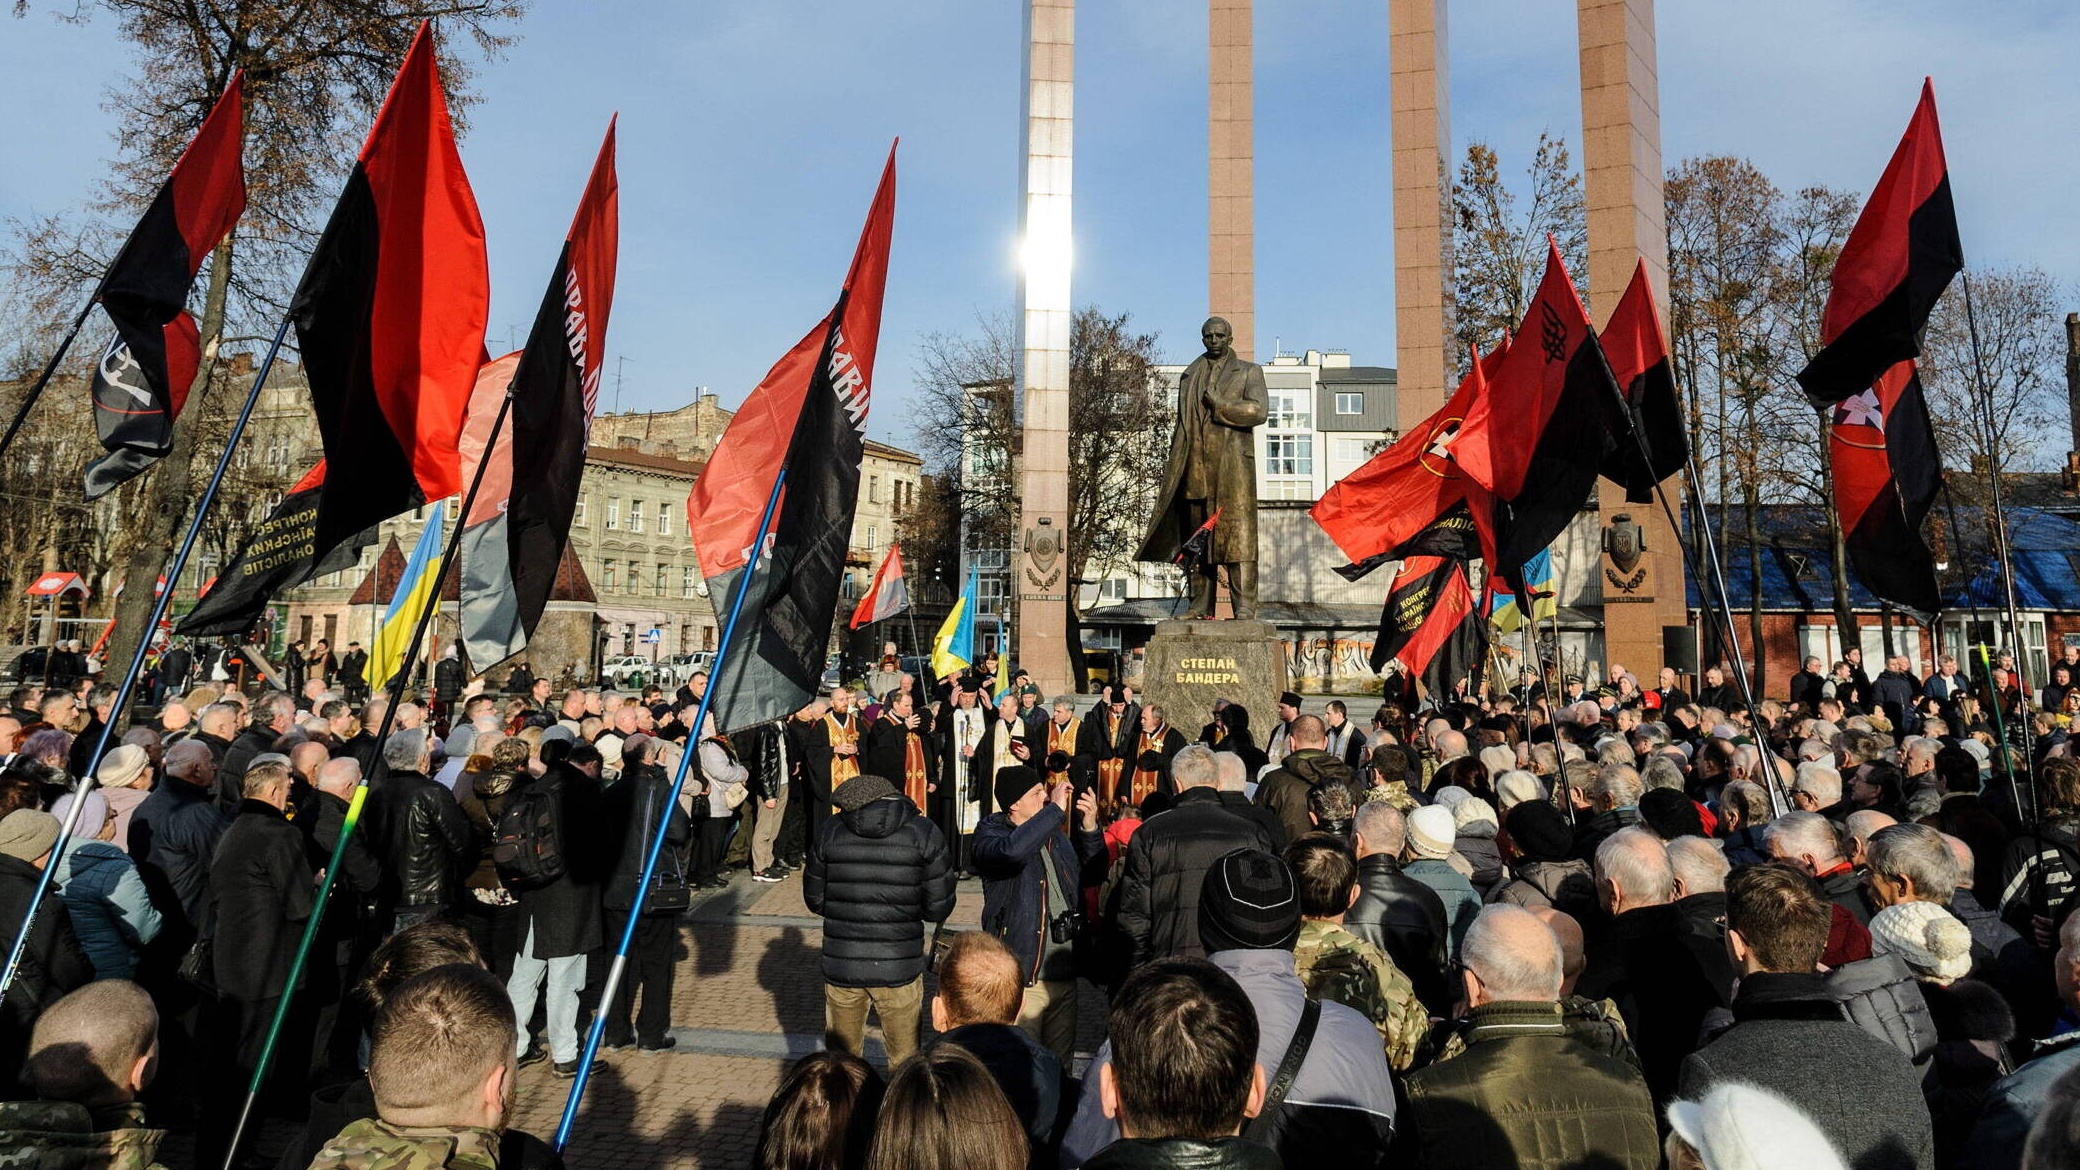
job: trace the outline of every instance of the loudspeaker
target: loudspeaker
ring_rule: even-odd
[[[1663,665],[1685,675],[1695,675],[1699,672],[1698,659],[1697,631],[1692,627],[1685,625],[1663,626]]]

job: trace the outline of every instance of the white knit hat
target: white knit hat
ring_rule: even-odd
[[[1972,965],[1970,950],[1972,939],[1969,928],[1945,908],[1932,902],[1913,901],[1891,905],[1872,917],[1869,925],[1876,951],[1895,953],[1920,976],[1945,985],[1968,974]]]
[[[1458,831],[1464,831],[1477,822],[1489,825],[1489,836],[1499,827],[1499,821],[1494,810],[1485,800],[1471,796],[1457,804],[1452,809],[1455,827]]]
[[[1438,805],[1431,805],[1416,809],[1407,818],[1409,847],[1416,858],[1443,859],[1450,855],[1456,838],[1455,818],[1451,809]]]
[[[1724,1082],[1711,1089],[1701,1101],[1675,1101],[1668,1106],[1668,1119],[1675,1136],[1696,1151],[1706,1170],[1779,1170],[1796,1166],[1799,1170],[1846,1170],[1846,1163],[1816,1124],[1793,1104],[1762,1088],[1738,1082]]]
[[[1460,803],[1473,798],[1473,793],[1467,789],[1454,785],[1439,788],[1430,794],[1432,804],[1454,810]]]

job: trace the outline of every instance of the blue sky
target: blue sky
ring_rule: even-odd
[[[479,74],[483,97],[463,150],[490,233],[494,291],[492,351],[524,332],[608,114],[621,111],[622,265],[602,408],[643,409],[677,406],[703,385],[732,405],[833,300],[889,140],[901,134],[898,218],[870,433],[902,445],[912,436],[904,405],[924,335],[965,329],[1014,297],[1021,6],[1013,0],[617,0],[609,5],[537,0],[516,48]],[[1816,182],[1867,191],[1904,126],[1923,73],[1935,76],[1967,252],[1975,264],[2036,263],[2070,286],[2080,272],[2080,234],[2072,229],[2080,136],[2080,7],[2060,0],[1965,5],[1941,0],[1677,0],[1658,12],[1665,159],[1720,152],[1747,155],[1786,189]],[[1394,361],[1385,0],[1259,0],[1256,16],[1258,349],[1347,348],[1362,364]],[[1179,360],[1193,353],[1205,296],[1205,6],[1202,0],[1085,0],[1078,13],[1075,300],[1133,314]],[[26,20],[0,15],[0,79],[12,116],[0,124],[0,217],[62,210],[89,196],[113,138],[95,62],[124,54],[110,19],[61,24],[41,0]],[[1573,6],[1560,0],[1457,0],[1451,9],[1454,138],[1489,140],[1518,171],[1542,128],[1580,144]]]

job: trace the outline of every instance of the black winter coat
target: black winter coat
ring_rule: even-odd
[[[924,969],[924,922],[944,922],[954,906],[956,881],[943,833],[901,795],[886,797],[826,819],[804,875],[804,896],[808,910],[825,918],[821,966],[827,983],[844,987],[897,987],[921,977]]]
[[[211,794],[170,775],[131,815],[128,851],[162,915],[191,929],[198,924],[206,894],[211,860],[232,819],[215,804]]]
[[[1077,1101],[1076,1083],[1065,1071],[1058,1057],[1022,1029],[1011,1025],[984,1023],[959,1026],[939,1036],[934,1044],[953,1044],[966,1050],[983,1064],[1002,1090],[1027,1131],[1032,1167],[1051,1167]]]
[[[220,758],[217,776],[217,803],[231,816],[241,815],[243,777],[257,755],[271,751],[279,735],[267,725],[255,724],[242,732],[232,741]]]
[[[1272,810],[1279,816],[1288,843],[1313,830],[1307,797],[1317,785],[1338,782],[1351,790],[1354,800],[1363,798],[1351,768],[1337,757],[1315,749],[1303,749],[1287,753],[1278,768],[1265,775],[1256,792],[1256,803]]]
[[[281,995],[304,923],[313,909],[315,888],[302,833],[274,807],[262,801],[246,800],[217,848],[210,875],[210,894],[214,911],[214,974],[219,991],[230,998],[251,1003]]]
[[[1153,1139],[1119,1139],[1083,1163],[1085,1170],[1279,1170],[1282,1160],[1270,1147],[1244,1137],[1226,1137],[1209,1141],[1179,1138]]]
[[[1358,860],[1358,897],[1345,916],[1345,929],[1382,949],[1411,982],[1416,996],[1434,1016],[1448,1017],[1460,991],[1450,980],[1447,955],[1448,919],[1440,897],[1431,887],[1404,874],[1395,858],[1382,854],[1372,854]]]
[[[1117,924],[1130,943],[1133,963],[1174,956],[1204,957],[1198,931],[1198,901],[1205,873],[1222,856],[1237,849],[1254,848],[1276,853],[1277,844],[1260,824],[1223,807],[1218,791],[1196,786],[1180,793],[1170,809],[1146,820],[1131,838],[1122,874]]]
[[[419,772],[389,772],[373,785],[366,805],[372,849],[385,866],[385,897],[396,908],[451,907],[459,894],[461,879],[476,862],[475,840],[468,820],[450,790]]]
[[[1723,943],[1716,946],[1717,963],[1711,962],[1681,909],[1674,903],[1629,910],[1614,919],[1609,930],[1620,968],[1607,994],[1618,1003],[1640,1057],[1642,1071],[1658,1107],[1671,1099],[1681,1063],[1697,1046],[1707,1013],[1731,1003],[1732,973]]]
[[[12,1086],[27,1054],[33,1023],[46,1007],[93,979],[93,966],[73,932],[70,916],[62,899],[52,890],[40,908],[14,981],[0,1009],[0,1086]],[[41,872],[32,863],[0,854],[0,930],[10,945],[20,930]]]
[[[548,885],[517,891],[522,917],[518,929],[523,947],[529,928],[535,932],[534,956],[544,958],[578,956],[602,945],[604,935],[603,892],[619,853],[604,807],[604,794],[596,781],[564,763],[557,763],[530,785],[552,784],[559,792],[557,807],[561,818],[557,831],[566,866],[564,875]],[[517,788],[509,800],[525,790]]]
[[[1085,866],[1106,850],[1102,832],[1076,830],[1072,840],[1063,834],[1065,813],[1051,802],[1023,824],[1014,826],[1007,812],[992,813],[978,824],[972,843],[974,865],[984,880],[983,928],[1003,940],[1017,957],[1027,985],[1041,979],[1074,978],[1073,962],[1056,961],[1062,969],[1043,969],[1040,962],[1047,951],[1042,941],[1048,928],[1047,896],[1042,882],[1053,882],[1069,909],[1082,910],[1081,875]],[[1069,960],[1068,952],[1056,952]]]
[[[615,852],[616,861],[604,893],[605,907],[625,911],[633,907],[643,867],[661,820],[665,822],[666,852],[660,856],[658,873],[670,872],[676,858],[684,873],[684,851],[695,835],[692,822],[679,803],[672,802],[668,820],[660,815],[669,797],[671,780],[662,767],[652,764],[624,770],[621,779],[604,791],[602,802],[608,840],[618,842]]]

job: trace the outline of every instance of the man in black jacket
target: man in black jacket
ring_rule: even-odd
[[[879,1015],[890,1066],[898,1065],[916,1049],[923,1006],[924,922],[943,923],[953,909],[956,884],[945,836],[885,779],[869,773],[843,782],[831,796],[840,813],[824,822],[804,875],[804,897],[808,910],[825,918],[821,965],[825,980],[826,1048],[862,1056],[866,1018],[870,1005]]]
[[[1742,976],[1731,1010],[1736,1024],[1682,1062],[1677,1091],[1683,1100],[1699,1100],[1717,1084],[1736,1080],[1764,1088],[1796,1103],[1827,1136],[1852,1170],[1927,1170],[1934,1165],[1932,1124],[1916,1070],[1899,1050],[1846,1019],[1817,969],[1828,935],[1831,912],[1812,878],[1786,864],[1768,863],[1735,870],[1727,882],[1728,949]],[[1825,1070],[1854,1070],[1850,1075],[1814,1078]]]
[[[1031,1166],[1054,1166],[1060,1140],[1076,1101],[1075,1084],[1066,1072],[1063,1059],[1014,1023],[1020,1012],[1023,975],[1019,959],[996,937],[980,930],[956,933],[936,971],[936,992],[931,1003],[931,1019],[938,1043],[957,1045],[976,1057],[996,1081],[1027,1130]]]
[[[603,1042],[608,1048],[624,1049],[635,1045],[648,1053],[670,1050],[676,1042],[669,1034],[674,961],[678,947],[678,918],[685,905],[683,893],[668,905],[657,905],[656,886],[685,890],[685,853],[693,838],[693,825],[680,803],[666,804],[672,780],[655,761],[660,741],[640,734],[626,741],[621,778],[604,792],[603,809],[608,840],[618,842],[617,859],[605,891],[606,925],[604,941],[615,946],[626,928],[648,853],[661,827],[666,837],[651,900],[636,927],[629,965],[617,990]],[[630,1027],[635,997],[639,984],[643,1000],[641,1012]]]
[[[576,1075],[580,997],[586,985],[587,953],[601,946],[604,939],[602,885],[619,854],[608,847],[613,840],[605,820],[598,778],[603,760],[593,745],[553,740],[543,746],[544,773],[509,798],[542,786],[554,795],[555,834],[565,862],[564,874],[544,884],[519,890],[521,944],[507,985],[517,1019],[531,1021],[537,998],[546,983],[546,1053],[558,1078]],[[520,1055],[524,1065],[538,1061],[542,1053],[527,1046],[528,1023],[520,1025]]]
[[[1194,744],[1179,751],[1172,763],[1172,776],[1179,792],[1171,808],[1145,821],[1130,841],[1120,882],[1117,924],[1127,939],[1133,965],[1168,956],[1203,956],[1198,930],[1198,896],[1206,871],[1223,856],[1239,848],[1276,852],[1276,843],[1261,825],[1224,807],[1215,788],[1219,766],[1211,750]]]
[[[219,993],[217,1019],[218,1086],[243,1086],[249,1081],[285,987],[303,925],[313,910],[315,890],[302,832],[284,817],[290,789],[290,771],[285,764],[263,761],[246,770],[238,816],[223,836],[211,865],[209,893],[213,914],[213,973]],[[235,1119],[237,1092],[216,1093],[209,1110],[217,1124],[204,1123],[204,1145],[216,1150]],[[273,1065],[279,1085],[300,1084],[305,1064],[298,1053],[278,1053]],[[307,1011],[297,1013],[304,1018],[284,1029],[285,1037],[309,1038]]]
[[[295,706],[292,696],[281,692],[268,692],[254,706],[251,723],[233,739],[223,755],[219,770],[218,804],[234,815],[238,815],[243,807],[242,794],[244,773],[257,755],[274,751],[277,740],[294,726]]]
[[[430,778],[431,753],[426,730],[417,728],[395,732],[383,743],[382,752],[387,771],[372,786],[366,806],[371,845],[385,868],[385,901],[393,912],[393,931],[450,909],[459,893],[459,879],[475,861],[476,842],[468,819],[448,789]]]
[[[1279,814],[1288,844],[1314,829],[1309,811],[1308,794],[1318,785],[1336,783],[1350,789],[1355,800],[1363,797],[1350,765],[1326,751],[1327,739],[1324,724],[1319,717],[1304,715],[1293,718],[1288,735],[1290,748],[1277,767],[1265,775],[1256,792],[1255,802]]]
[[[1707,1013],[1730,1002],[1734,974],[1717,939],[1705,939],[1693,934],[1675,903],[1675,874],[1665,845],[1644,827],[1622,828],[1604,841],[1595,855],[1596,884],[1604,907],[1610,914],[1608,980],[1593,993],[1616,1000],[1637,1048],[1646,1082],[1658,1106],[1671,1099],[1680,1062],[1692,1051]]]
[[[131,815],[128,849],[166,926],[147,948],[146,955],[167,959],[163,969],[167,975],[192,941],[202,913],[211,859],[231,820],[213,801],[216,772],[212,751],[192,737],[169,746],[164,754],[164,781]]]
[[[358,641],[349,642],[346,652],[340,659],[339,676],[349,702],[360,702],[368,697],[369,688],[364,678],[369,656]]]
[[[1076,944],[1082,917],[1082,871],[1106,848],[1097,824],[1097,797],[1088,789],[1078,796],[1068,781],[1049,787],[1035,769],[1020,764],[998,771],[992,789],[1001,810],[983,819],[974,835],[974,861],[984,880],[983,930],[1004,941],[1016,957],[1024,994],[1017,1021],[1065,1062],[1072,1058],[1076,1024]],[[1072,843],[1065,831],[1073,799],[1079,823]]]
[[[1440,897],[1431,887],[1402,873],[1397,860],[1406,843],[1405,814],[1384,800],[1361,803],[1354,818],[1355,851],[1358,859],[1358,897],[1344,917],[1344,928],[1380,948],[1410,980],[1417,997],[1434,1016],[1448,1019],[1459,993],[1449,979],[1447,947],[1448,919]]]
[[[94,979],[91,963],[75,936],[66,907],[53,888],[38,911],[13,987],[0,1010],[0,1088],[18,1089],[17,1079],[28,1051],[33,1024],[40,1009]],[[41,871],[48,865],[61,825],[55,817],[35,809],[18,809],[0,820],[0,932],[10,945],[21,929]]]

